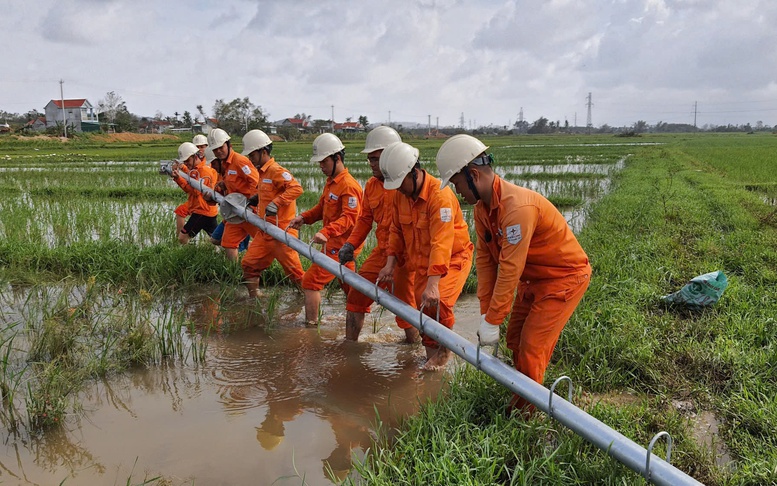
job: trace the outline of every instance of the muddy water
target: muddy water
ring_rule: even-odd
[[[187,305],[190,314],[204,329],[213,324],[205,363],[199,366],[163,366],[140,370],[89,385],[79,397],[84,413],[70,419],[63,430],[28,440],[7,441],[0,469],[0,481],[17,484],[126,484],[129,477],[133,485],[161,475],[172,484],[304,484],[331,484],[328,468],[338,480],[348,476],[352,458],[363,458],[376,432],[376,411],[386,428],[394,426],[401,417],[415,412],[422,401],[436,397],[444,385],[444,374],[420,372],[423,348],[399,343],[404,333],[394,326],[391,313],[377,309],[366,320],[360,343],[344,343],[344,304],[339,294],[325,303],[320,329],[302,327],[302,297],[291,290],[280,299],[277,316],[269,326],[262,316],[264,304],[255,305],[246,300],[230,305],[226,313],[214,314],[213,299],[201,295]],[[464,296],[457,307],[457,331],[474,342],[478,312],[475,296]]]

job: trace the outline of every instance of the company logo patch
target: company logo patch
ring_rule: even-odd
[[[445,223],[453,221],[452,220],[452,209],[450,208],[440,208],[440,215],[441,221]]]
[[[514,245],[519,243],[522,239],[521,228],[521,224],[516,225],[506,227],[507,242]]]
[[[250,175],[251,172],[249,167],[247,165],[243,165],[241,168],[243,173],[246,175]]]
[[[357,206],[358,202],[356,197],[349,197],[348,202],[348,207],[352,209],[355,209]]]
[[[282,174],[282,178],[287,181],[291,181],[292,179],[292,177],[290,173],[288,172],[283,172]]]
[[[227,173],[229,175],[237,175],[237,171],[233,170],[228,170]]]
[[[330,192],[328,197],[329,197],[330,200],[336,201],[340,198],[338,196],[333,193]]]
[[[263,179],[262,183],[272,184],[272,179]]]

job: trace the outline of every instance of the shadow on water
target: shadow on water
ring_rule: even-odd
[[[273,322],[265,321],[266,302],[242,299],[220,304],[210,290],[185,298],[184,304],[199,333],[208,333],[206,361],[198,365],[165,364],[136,370],[90,383],[77,397],[84,411],[68,419],[62,428],[37,437],[6,439],[4,460],[0,465],[0,480],[23,484],[125,484],[130,477],[133,484],[161,476],[172,484],[322,484],[344,479],[350,472],[352,458],[363,458],[376,433],[377,424],[389,432],[403,417],[416,412],[421,402],[435,398],[445,384],[442,373],[422,373],[423,348],[399,343],[405,334],[395,326],[392,314],[377,307],[366,320],[361,342],[344,342],[344,303],[340,292],[325,302],[319,329],[302,326],[303,302],[301,294],[291,290],[282,293]],[[477,309],[475,296],[466,296],[458,307],[461,334],[474,340]]]

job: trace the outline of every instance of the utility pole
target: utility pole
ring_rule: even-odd
[[[574,116],[574,126],[577,127],[577,114],[575,111]]]
[[[60,84],[61,98],[61,102],[63,114],[63,119],[64,137],[67,138],[67,128],[66,115],[64,99],[63,90],[63,86],[64,80],[60,79],[59,84]]]
[[[694,105],[694,127],[697,128],[697,103],[695,100]]]
[[[428,118],[428,136],[431,136],[431,116],[429,113]]]
[[[439,131],[439,117],[436,117],[436,130]]]
[[[590,136],[591,133],[592,127],[592,110],[591,110],[593,105],[591,92],[590,91],[587,97],[587,132]]]
[[[460,123],[460,128],[463,129],[465,128],[465,123],[464,112],[461,112]]]
[[[388,114],[388,126],[391,127],[391,112],[389,109]]]
[[[524,116],[523,107],[520,107],[518,119],[518,131],[519,133],[523,133],[524,121]]]
[[[331,105],[331,121],[332,133],[334,133],[334,123],[335,125],[334,118],[334,105]]]

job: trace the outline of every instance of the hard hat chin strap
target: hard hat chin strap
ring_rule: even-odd
[[[476,187],[467,166],[465,166],[463,170],[464,175],[468,186],[477,201],[480,201],[481,199],[479,192]]]
[[[418,185],[417,177],[418,173],[421,169],[418,166],[418,161],[414,167],[413,166],[412,172],[413,190],[411,194],[414,200],[418,197],[418,193],[420,193],[420,188]],[[425,177],[425,170],[424,172],[424,179]]]

